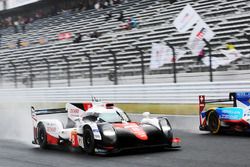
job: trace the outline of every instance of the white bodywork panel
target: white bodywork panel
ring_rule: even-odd
[[[145,124],[143,123],[145,123],[153,125],[159,129],[160,131],[161,129],[161,128],[159,124],[159,120],[156,118],[144,118],[141,120],[141,123]]]
[[[59,138],[59,135],[62,130],[63,130],[63,126],[61,122],[61,121],[54,119],[45,119],[47,120],[43,120],[41,121],[45,127],[47,133],[54,137]]]
[[[82,116],[84,112],[84,111],[69,103],[66,104],[66,109],[68,112],[68,118],[72,120],[73,121],[77,118],[82,117]]]

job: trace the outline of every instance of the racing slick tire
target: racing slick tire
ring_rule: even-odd
[[[41,122],[38,126],[38,136],[37,140],[38,138],[38,143],[40,146],[41,147],[39,148],[46,149],[48,145],[47,144],[47,135],[45,127]]]
[[[218,114],[214,111],[216,110],[211,110],[213,111],[210,111],[207,118],[208,122],[208,126],[211,133],[214,134],[219,134],[221,130],[221,124]]]
[[[84,145],[84,149],[87,153],[87,154],[91,155],[95,154],[95,144],[94,135],[91,128],[90,127],[86,127],[84,128],[83,141]]]

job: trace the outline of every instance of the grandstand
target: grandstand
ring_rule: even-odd
[[[75,11],[37,20],[31,24],[27,25],[27,31],[25,34],[21,33],[13,33],[13,28],[11,27],[1,30],[2,38],[0,52],[1,87],[15,87],[15,78],[19,87],[30,87],[33,81],[33,87],[48,87],[48,65],[45,60],[49,61],[49,66],[51,81],[51,86],[67,86],[67,77],[71,80],[70,86],[80,86],[89,85],[89,79],[90,75],[87,55],[91,56],[92,62],[93,85],[104,85],[113,84],[108,77],[114,68],[113,56],[110,50],[116,54],[118,70],[118,84],[136,84],[141,83],[141,64],[140,53],[136,47],[142,48],[144,54],[145,74],[146,83],[169,83],[173,82],[173,75],[172,64],[166,64],[158,70],[149,70],[152,42],[169,42],[177,48],[185,49],[185,56],[176,62],[177,74],[177,82],[209,81],[209,67],[203,64],[197,64],[196,60],[197,56],[192,54],[186,46],[191,30],[186,33],[179,33],[173,25],[173,21],[187,3],[191,4],[205,21],[212,28],[216,35],[210,42],[213,50],[213,56],[218,57],[224,57],[218,50],[226,48],[225,43],[233,43],[236,47],[244,56],[228,65],[221,66],[214,71],[214,81],[248,80],[250,74],[248,71],[250,67],[250,43],[244,36],[245,32],[250,33],[250,3],[246,0],[178,0],[171,4],[166,0],[127,0],[124,3],[100,10],[91,9],[80,12]],[[123,11],[125,18],[134,17],[139,21],[139,27],[131,30],[125,30],[119,26],[123,23],[116,20],[120,11]],[[64,32],[79,33],[83,34],[82,43],[72,43],[73,39],[63,40],[58,40],[58,34]],[[8,48],[8,43],[14,43],[21,38],[25,41],[29,41],[30,46],[18,48]],[[88,35],[94,31],[98,31],[102,35],[98,38],[90,38]],[[111,10],[114,16],[108,21],[105,20],[105,14]],[[48,38],[48,43],[42,45],[37,42],[42,37]]]

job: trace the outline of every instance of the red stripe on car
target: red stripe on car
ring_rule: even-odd
[[[139,126],[138,125],[137,123],[117,123],[113,124],[114,127],[127,129],[128,130],[135,135],[138,139],[143,140],[148,140],[148,137],[144,130]]]

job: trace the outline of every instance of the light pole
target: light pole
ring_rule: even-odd
[[[142,84],[145,84],[145,76],[144,61],[144,55],[142,49],[137,46],[136,45],[136,49],[140,52],[141,66],[141,73],[142,77],[141,75],[142,79],[141,77],[142,81]]]
[[[172,44],[171,44],[168,42],[165,43],[171,48],[172,52],[173,56],[172,54],[173,58],[172,61],[173,59],[173,70],[174,78],[173,76],[174,80],[174,83],[177,83],[177,79],[176,74],[177,73],[176,68],[176,53],[175,49]]]
[[[114,71],[114,85],[118,85],[117,71],[117,58],[115,52],[114,52],[111,50],[108,51],[112,54],[114,61],[113,59]]]
[[[203,39],[203,40],[208,48],[209,50],[209,68],[210,78],[210,82],[213,82],[213,76],[212,61],[212,48],[209,42],[205,39]]]

